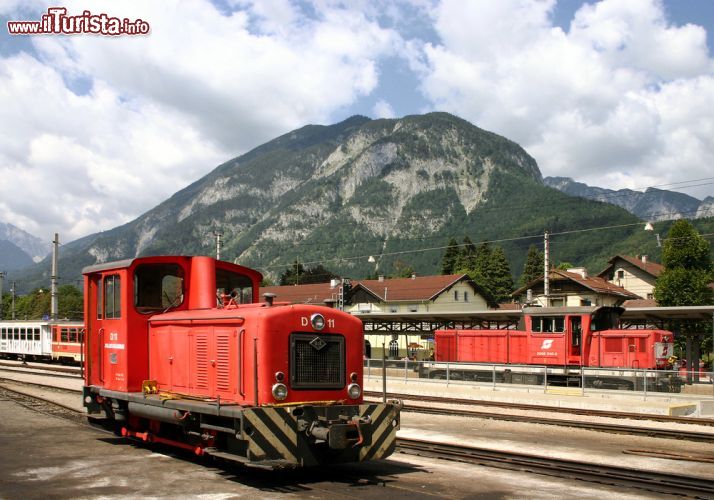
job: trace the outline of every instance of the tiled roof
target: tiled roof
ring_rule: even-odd
[[[368,291],[382,301],[431,300],[435,298],[446,289],[463,279],[468,280],[468,276],[464,274],[458,275],[442,275],[407,278],[386,279],[382,281],[378,280],[361,280],[353,283],[353,290],[357,287],[361,287]]]
[[[566,271],[556,270],[551,270],[549,275],[550,281],[558,281],[559,278],[572,280],[593,291],[599,293],[614,295],[632,299],[636,299],[641,298],[637,295],[628,291],[622,287],[611,283],[600,277],[584,277],[580,274]]]
[[[650,261],[643,262],[641,258],[623,255],[617,255],[608,261],[608,266],[597,275],[601,277],[609,272],[615,265],[617,260],[620,259],[625,261],[631,264],[657,278],[664,270],[664,266],[658,263]]]
[[[329,282],[327,283],[296,285],[276,286],[260,287],[260,293],[261,301],[263,293],[272,293],[276,295],[275,300],[278,302],[303,303],[310,303],[324,305],[324,300],[329,299],[336,300],[338,295],[340,285],[333,288]]]
[[[613,295],[629,299],[639,299],[639,296],[624,289],[624,288],[611,283],[600,277],[584,277],[578,273],[559,270],[551,269],[549,273],[549,279],[551,283],[557,281],[569,280],[577,283],[584,287],[597,293]],[[532,288],[537,284],[542,284],[544,280],[540,277],[515,291],[511,296],[518,296],[524,294],[528,288]]]
[[[479,286],[469,280],[468,276],[463,273],[458,275],[444,275],[376,280],[352,280],[352,290],[363,289],[381,301],[422,301],[433,300],[446,289],[460,281],[465,280],[470,283],[476,292],[484,296],[484,293]],[[329,283],[280,286],[261,287],[260,295],[267,292],[276,294],[275,300],[279,302],[304,303],[312,303],[323,304],[325,299],[336,299],[339,291],[339,285],[333,288]]]
[[[657,307],[657,302],[653,299],[634,299],[632,300],[628,300],[623,303],[621,307],[628,308],[645,308]]]

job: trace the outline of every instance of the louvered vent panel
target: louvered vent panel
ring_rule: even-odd
[[[208,358],[208,337],[204,334],[198,334],[195,336],[196,368],[196,388],[208,390],[209,389],[208,376],[208,367],[209,363]]]
[[[227,334],[216,334],[216,388],[220,391],[228,391],[230,388],[230,336]]]

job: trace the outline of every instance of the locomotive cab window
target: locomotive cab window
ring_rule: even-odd
[[[532,332],[537,333],[561,333],[565,331],[565,324],[564,317],[560,316],[556,317],[532,317]]]
[[[216,278],[217,296],[222,305],[226,305],[230,303],[237,304],[253,303],[253,290],[252,281],[248,276],[223,269],[217,267],[216,272]]]
[[[121,284],[119,275],[111,275],[104,278],[104,315],[105,319],[117,319],[121,317]]]
[[[147,264],[136,267],[134,278],[134,305],[137,311],[144,314],[160,312],[180,306],[184,300],[184,274],[182,268],[176,264]]]

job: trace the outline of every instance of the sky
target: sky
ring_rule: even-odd
[[[49,241],[56,231],[65,242],[131,221],[222,163],[280,135],[307,124],[333,124],[357,113],[377,119],[444,110],[517,142],[535,158],[544,176],[567,176],[588,184],[612,189],[657,187],[683,192],[701,199],[714,194],[714,0],[415,0],[291,1],[287,0],[73,1],[0,0],[0,219]],[[7,21],[38,21],[52,7],[66,7],[68,15],[102,15],[147,23],[148,34],[112,36],[96,34],[10,36]]]

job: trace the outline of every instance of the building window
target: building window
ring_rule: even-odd
[[[648,293],[646,297],[646,298],[650,300],[654,299],[653,293]]]
[[[454,301],[458,301],[459,299],[459,295],[458,290],[454,290]]]
[[[590,306],[592,305],[592,301],[589,299],[581,299],[581,306]]]
[[[417,312],[418,310],[418,305],[416,304],[410,304],[408,307],[408,311],[411,312]]]
[[[396,306],[390,306],[389,309],[391,313],[397,313],[398,311],[398,307]]]
[[[619,279],[623,279],[624,277],[624,270],[618,270],[617,273],[617,278]]]
[[[371,312],[371,303],[359,303],[358,308],[359,312],[362,313],[367,313]]]
[[[469,300],[468,295],[468,291],[464,291],[464,302],[468,302]]]

